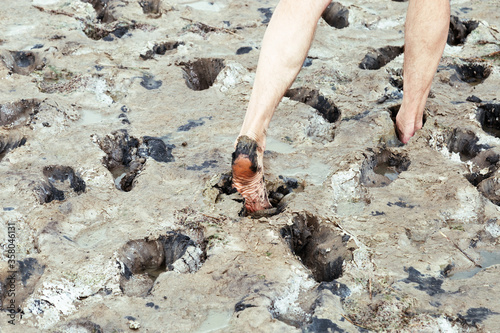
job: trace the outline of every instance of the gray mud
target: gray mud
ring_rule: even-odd
[[[378,0],[336,3],[320,21],[312,47],[298,77],[279,106],[271,124],[265,155],[265,177],[275,215],[244,216],[242,197],[230,187],[231,152],[249,100],[262,38],[277,1],[53,0],[2,1],[0,40],[0,265],[0,332],[239,332],[497,332],[500,325],[499,243],[500,231],[500,134],[498,88],[500,84],[499,1],[452,1],[451,32],[425,109],[426,124],[405,147],[396,138],[393,122],[402,100],[403,33],[407,2]]]

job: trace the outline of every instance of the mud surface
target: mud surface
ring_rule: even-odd
[[[393,123],[402,101],[403,31],[408,2],[375,0],[337,3],[320,19],[312,47],[296,80],[280,104],[270,126],[264,157],[265,180],[274,211],[258,216],[245,216],[242,197],[231,188],[231,156],[250,96],[262,38],[278,1],[223,1],[26,0],[2,2],[0,41],[0,268],[0,332],[302,332],[496,332],[500,326],[500,218],[500,134],[498,90],[500,84],[499,1],[452,1],[449,38],[425,108],[425,125],[406,146],[397,141]]]

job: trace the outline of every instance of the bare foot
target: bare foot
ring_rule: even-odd
[[[236,148],[232,155],[232,165],[233,185],[245,200],[245,207],[248,213],[252,213],[258,211],[270,208],[272,207],[268,199],[264,183],[262,161],[263,163],[263,152],[260,152],[256,141],[246,136],[241,136],[237,142]]]

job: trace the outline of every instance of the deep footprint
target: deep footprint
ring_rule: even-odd
[[[403,53],[405,47],[391,46],[388,46],[371,51],[366,54],[364,58],[359,65],[359,69],[377,70],[383,67],[398,56]]]
[[[336,232],[326,225],[317,217],[308,213],[301,213],[294,216],[293,221],[293,225],[282,228],[280,233],[282,237],[288,245],[294,254],[301,258],[304,265],[311,270],[314,279],[318,282],[330,282],[342,276],[343,272],[343,261],[352,259],[352,254],[347,248],[345,244],[349,239],[348,235],[343,236]]]
[[[155,240],[132,240],[126,243],[119,252],[119,259],[118,263],[121,269],[120,287],[125,294],[131,296],[144,296],[148,294],[159,274],[166,271],[175,271],[179,273],[193,273],[197,271],[206,259],[205,244],[197,244],[187,236],[176,232],[168,232],[166,236],[162,236]]]
[[[469,20],[461,20],[457,17],[452,15],[450,18],[450,23],[447,41],[447,45],[455,46],[464,44],[467,37],[473,30],[477,28],[479,24],[477,21]]]
[[[467,63],[460,65],[455,65],[451,67],[455,69],[456,74],[455,72],[450,79],[452,82],[458,80],[467,83],[471,85],[475,85],[483,83],[490,75],[492,73],[492,69],[489,65],[478,62],[476,63]]]
[[[349,18],[349,10],[344,6],[338,2],[332,2],[325,10],[322,15],[322,18],[331,26],[335,28],[340,29],[347,27],[349,24],[348,20]]]
[[[367,187],[383,187],[388,185],[398,178],[399,174],[407,170],[411,163],[408,157],[402,154],[400,154],[384,149],[366,160],[363,164],[361,172],[360,182]]]
[[[40,204],[48,203],[55,200],[60,201],[65,200],[66,196],[70,194],[72,191],[79,195],[85,192],[86,186],[84,180],[77,175],[71,167],[65,166],[52,165],[44,167],[43,174],[46,180],[36,187],[35,190],[39,198]]]
[[[476,113],[477,119],[485,132],[498,138],[500,138],[500,104],[487,103],[482,105],[478,108]]]
[[[193,62],[183,63],[179,64],[183,66],[183,76],[185,80],[187,86],[191,89],[197,91],[205,90],[211,87],[220,72],[225,66],[223,59],[215,58],[203,58],[205,59],[200,59]]]
[[[176,161],[171,151],[176,147],[173,145],[168,145],[160,138],[145,136],[139,139],[129,135],[127,130],[123,129],[111,133],[102,139],[96,137],[96,141],[100,147],[106,154],[102,161],[103,165],[110,171],[114,178],[115,185],[117,189],[127,192],[131,191],[133,187],[135,178],[142,170],[147,158],[150,157],[157,161],[166,163]]]
[[[479,139],[472,130],[464,130],[457,128],[452,131],[449,135],[447,141],[448,150],[453,153],[459,153],[461,161],[467,161],[472,159],[478,155],[482,151],[489,148],[488,146],[478,144]]]
[[[339,109],[335,106],[334,102],[325,97],[320,94],[318,90],[301,87],[302,88],[288,89],[284,96],[291,99],[308,105],[312,107],[317,110],[320,115],[329,123],[334,123],[338,121],[341,117],[341,113]]]

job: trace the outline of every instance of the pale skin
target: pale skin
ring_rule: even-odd
[[[233,153],[233,184],[245,199],[246,208],[250,212],[271,208],[266,195],[263,199],[264,191],[262,179],[263,175],[262,164],[266,141],[266,133],[275,110],[286,91],[290,87],[300,70],[312,42],[318,21],[326,7],[330,4],[330,0],[281,0],[275,10],[264,36],[252,93],[242,127],[238,138],[247,137],[257,142],[258,171],[249,176],[248,169],[248,156],[240,155],[235,159]],[[450,16],[449,0],[409,0],[405,29],[405,42],[403,76],[404,82],[402,105],[396,118],[396,128],[399,139],[406,144],[417,130],[421,129],[424,109],[434,76],[447,40]]]

